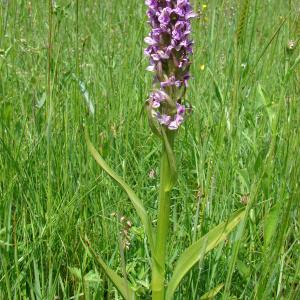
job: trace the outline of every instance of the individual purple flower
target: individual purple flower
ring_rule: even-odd
[[[191,27],[190,19],[196,16],[191,7],[190,0],[146,0],[148,21],[151,27],[151,31],[144,41],[149,45],[144,52],[147,57],[149,57],[150,63],[147,70],[155,73],[154,80],[154,91],[151,93],[147,102],[152,111],[152,115],[161,125],[165,126],[170,130],[177,130],[184,120],[187,115],[187,110],[185,106],[181,104],[190,76],[189,70],[190,66],[190,56],[192,52],[193,41],[190,39]]]
[[[171,121],[171,116],[165,115],[167,114],[162,114],[158,112],[157,111],[156,116],[158,120],[161,125],[169,125]]]
[[[174,85],[178,87],[182,86],[181,85],[181,81],[180,80],[176,80],[176,78],[174,75],[172,76],[165,81],[161,82],[161,87],[164,88],[170,86],[174,86]]]
[[[150,96],[148,100],[149,103],[152,108],[156,108],[160,107],[160,103],[166,100],[168,96],[164,91],[160,90],[156,90],[150,94]]]
[[[172,10],[170,7],[165,7],[160,14],[158,18],[159,23],[160,21],[160,26],[163,28],[168,28],[168,26],[171,20],[171,16]]]
[[[179,126],[183,123],[186,112],[187,111],[185,106],[178,103],[177,104],[177,112],[176,114],[172,119],[168,125],[168,129],[173,130],[177,130]]]

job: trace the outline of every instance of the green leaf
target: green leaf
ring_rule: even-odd
[[[222,284],[219,285],[213,289],[206,293],[202,296],[201,295],[200,300],[209,300],[214,298],[224,286],[223,282]]]
[[[99,275],[100,274],[98,274],[93,271],[92,271],[88,272],[88,273],[84,275],[84,281],[90,283],[100,283],[102,281]]]
[[[75,267],[68,267],[68,269],[72,275],[73,275],[76,280],[81,281],[82,281],[82,277],[83,278],[85,282],[92,283],[99,283],[102,281],[99,275],[93,271],[92,270],[83,276],[80,269]]]
[[[82,239],[83,244],[86,248],[90,254],[91,254],[98,264],[106,274],[120,293],[124,298],[126,300],[135,300],[136,298],[134,291],[129,287],[127,280],[121,277],[106,264],[101,257],[96,254],[89,241],[85,238],[84,242]],[[79,276],[79,274],[77,270],[75,273],[73,269],[72,272],[75,276]]]
[[[277,109],[277,104],[273,104],[272,102],[268,101],[264,92],[261,85],[259,83],[257,88],[260,98],[261,102],[268,115],[269,121],[270,127],[271,125],[272,130],[274,130],[274,125],[277,113],[278,107]]]
[[[300,62],[300,54],[295,60],[294,64],[291,66],[286,75],[286,80],[288,80],[293,73],[293,72],[297,67]]]
[[[270,209],[269,213],[265,216],[264,225],[264,239],[266,247],[270,242],[276,230],[280,212],[280,203],[278,202]]]
[[[154,255],[154,239],[152,225],[148,217],[148,215],[141,201],[134,192],[123,179],[112,170],[97,151],[90,141],[88,134],[85,128],[85,136],[87,144],[88,149],[91,153],[94,158],[101,168],[117,182],[123,189],[126,192],[143,224],[149,241],[151,251]]]
[[[34,274],[34,292],[35,290],[36,299],[39,300],[43,299],[42,295],[42,291],[40,283],[40,275],[39,268],[37,262],[35,258],[33,258]]]
[[[236,266],[238,270],[242,277],[246,280],[249,278],[251,272],[249,267],[242,261],[238,259],[236,261]]]
[[[36,107],[40,109],[41,108],[43,107],[46,101],[47,96],[46,93],[47,92],[44,92],[39,100],[37,101],[36,106]]]
[[[189,271],[199,260],[203,256],[201,252],[203,252],[202,249],[204,243],[206,243],[204,254],[208,253],[210,251],[215,248],[218,244],[225,240],[228,235],[240,222],[244,217],[245,213],[245,209],[241,209],[243,210],[239,210],[232,215],[229,220],[217,226],[210,231],[196,242],[186,249],[181,255],[177,262],[175,267],[174,272],[169,282],[166,294],[166,300],[170,300],[173,299],[173,295],[180,282],[183,278]]]

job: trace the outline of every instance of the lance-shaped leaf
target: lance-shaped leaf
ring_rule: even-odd
[[[106,264],[100,256],[98,256],[90,244],[90,243],[85,237],[85,241],[82,240],[83,244],[88,251],[88,252],[92,254],[93,257],[112,282],[117,289],[124,298],[126,300],[135,300],[136,298],[134,291],[129,287],[128,283],[125,279],[121,277]]]
[[[189,271],[203,256],[203,243],[207,243],[206,244],[205,254],[213,249],[221,242],[225,240],[227,236],[240,222],[244,218],[245,212],[246,211],[243,209],[236,212],[231,216],[229,220],[217,226],[211,230],[205,235],[196,242],[189,247],[182,253],[177,262],[175,267],[174,272],[169,282],[167,289],[166,296],[166,300],[171,300],[176,289],[183,278]]]
[[[222,288],[223,288],[224,284],[223,283],[219,285],[211,290],[200,297],[200,300],[208,300],[212,299],[219,293]]]
[[[88,148],[94,158],[101,168],[115,180],[123,189],[127,194],[133,205],[137,213],[140,218],[143,225],[149,241],[151,251],[154,255],[154,242],[153,231],[152,226],[147,213],[141,201],[134,192],[124,180],[111,169],[98,152],[92,144],[90,140],[86,128],[85,131],[85,135]]]

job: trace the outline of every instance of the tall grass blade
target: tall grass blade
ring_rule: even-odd
[[[219,84],[217,81],[215,76],[209,67],[208,66],[208,70],[213,80],[214,85],[215,89],[215,93],[221,105],[225,104],[224,103],[224,97]]]
[[[245,212],[244,208],[236,212],[231,216],[229,220],[219,225],[214,228],[192,245],[183,252],[177,262],[173,275],[170,280],[168,286],[166,294],[166,300],[170,300],[173,299],[173,295],[180,282],[189,271],[201,258],[201,250],[203,246],[203,243],[207,243],[205,250],[205,254],[213,249],[221,242],[225,240],[228,235],[240,222],[244,218]]]
[[[275,39],[277,37],[283,26],[286,22],[287,21],[287,17],[285,17],[280,23],[280,24],[269,40],[268,42],[263,49],[257,60],[252,69],[252,73],[254,73],[254,71],[270,46]]]
[[[292,76],[290,75],[294,74],[295,68],[296,70],[300,62],[300,54],[295,60],[293,64],[288,71],[286,75],[286,80],[287,80]]]

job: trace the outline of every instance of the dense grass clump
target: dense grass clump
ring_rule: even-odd
[[[135,188],[156,223],[157,193],[160,143],[151,133],[142,109],[152,82],[146,71],[147,61],[142,53],[147,29],[144,3],[138,0],[88,1],[16,1],[0,2],[0,295],[0,299],[121,299],[84,247],[81,238],[87,236],[95,249],[120,274],[127,272],[127,277],[144,300],[149,298],[150,273],[148,268],[149,256],[144,232],[126,196],[97,166],[87,151],[82,128],[84,123],[88,128],[94,144],[108,163]],[[215,299],[300,299],[300,235],[299,220],[300,170],[299,166],[300,130],[300,53],[299,49],[300,20],[299,3],[293,0],[283,1],[212,0],[192,2],[202,17],[193,21],[193,37],[196,42],[191,71],[193,77],[187,99],[193,107],[193,114],[183,125],[175,147],[179,171],[178,182],[172,196],[172,238],[168,243],[170,258],[167,267],[172,271],[179,254],[190,244],[229,216],[237,209],[249,205],[246,221],[223,243],[191,271],[176,294],[176,299],[199,299],[202,294],[218,286],[223,287]]]

